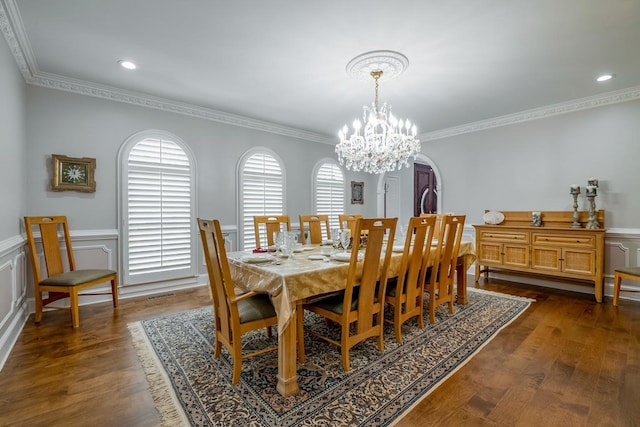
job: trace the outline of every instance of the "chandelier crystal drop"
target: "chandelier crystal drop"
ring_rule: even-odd
[[[363,106],[363,117],[364,127],[358,118],[353,123],[353,132],[349,137],[348,133],[349,129],[346,125],[339,131],[339,142],[335,148],[340,164],[353,171],[363,171],[368,173],[379,174],[400,169],[404,166],[409,167],[410,157],[415,159],[421,148],[420,141],[416,138],[417,132],[416,126],[408,120],[397,120],[391,112],[391,106],[384,102],[380,109],[378,103],[378,82],[383,73],[382,69],[369,72],[375,81],[375,97],[371,107]]]

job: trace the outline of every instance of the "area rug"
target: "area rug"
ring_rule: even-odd
[[[240,383],[231,385],[232,360],[224,348],[219,361],[212,357],[214,336],[212,309],[208,307],[129,324],[134,344],[146,374],[154,401],[165,426],[209,426],[386,426],[392,424],[463,365],[502,329],[526,310],[532,300],[469,288],[467,305],[456,305],[452,316],[444,305],[437,309],[437,322],[431,325],[425,317],[425,329],[419,329],[415,320],[408,321],[403,328],[403,344],[396,344],[390,324],[385,332],[385,352],[379,353],[375,338],[354,346],[351,352],[351,369],[347,374],[342,369],[339,348],[305,333],[306,363],[298,366],[299,394],[285,398],[276,391],[277,351],[244,360]],[[246,349],[272,345],[277,338],[268,338],[263,329],[243,336]],[[338,329],[311,313],[305,313],[305,328],[330,333]]]

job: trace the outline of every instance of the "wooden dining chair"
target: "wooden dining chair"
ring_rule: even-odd
[[[342,230],[347,228],[351,231],[351,236],[355,236],[355,229],[357,220],[364,217],[360,214],[341,214],[337,217],[339,217],[340,229]]]
[[[435,248],[435,252],[433,266],[430,270],[425,288],[429,293],[428,307],[429,305],[429,317],[432,324],[436,322],[435,313],[437,306],[444,304],[448,304],[449,313],[453,315],[454,309],[454,281],[456,270],[457,259],[466,215],[444,215]]]
[[[424,328],[423,310],[425,277],[429,264],[429,259],[436,221],[435,217],[424,218],[420,217],[411,217],[408,224],[399,274],[397,277],[388,280],[385,298],[386,303],[393,307],[393,319],[388,321],[393,322],[395,338],[398,343],[402,343],[402,325],[409,319],[416,317],[419,328]]]
[[[243,359],[259,355],[269,351],[276,350],[278,346],[272,346],[243,354],[241,337],[248,332],[265,327],[269,328],[277,323],[277,316],[269,295],[253,292],[249,292],[238,295],[230,272],[220,224],[218,220],[208,220],[197,218],[209,280],[210,291],[213,297],[215,330],[214,358],[218,359],[223,344],[232,357],[233,363],[232,383],[237,384],[240,378]]]
[[[388,270],[392,252],[392,245],[398,218],[364,218],[357,221],[355,230],[353,247],[358,249],[360,242],[360,230],[369,230],[367,245],[363,252],[362,262],[358,258],[359,251],[352,249],[344,291],[310,303],[304,304],[296,310],[299,360],[304,362],[304,331],[303,327],[304,309],[316,313],[340,325],[340,342],[311,330],[309,332],[341,348],[342,365],[345,371],[350,371],[349,351],[355,344],[372,337],[377,337],[379,352],[384,351],[383,327],[384,321],[384,298],[386,287]],[[385,233],[388,233],[389,245],[384,241]]]
[[[254,216],[254,227],[256,243],[256,247],[266,248],[274,245],[274,233],[282,231],[291,231],[290,219],[288,215],[265,215],[261,216]],[[266,241],[261,238],[262,234],[261,229],[265,229],[264,233],[266,237]],[[264,242],[267,245],[263,246]]]
[[[109,269],[77,269],[73,252],[70,234],[66,216],[24,216],[28,248],[34,276],[35,294],[35,323],[41,323],[43,308],[63,309],[70,310],[73,328],[79,327],[79,296],[112,294],[113,308],[118,307],[118,291],[117,272]],[[111,292],[79,293],[84,289],[97,286],[106,282],[111,282]],[[42,271],[34,233],[34,228],[38,230],[40,235],[42,254],[44,258],[46,271]],[[49,306],[53,302],[65,298],[69,298],[69,307]],[[64,251],[62,250],[59,235],[64,240]],[[45,291],[47,296],[43,298]]]
[[[620,291],[629,292],[640,292],[639,290],[635,289],[621,289],[622,279],[640,281],[640,267],[628,267],[624,268],[619,268],[615,270],[614,277],[613,304],[614,306],[618,305]]]
[[[309,240],[311,244],[322,243],[323,237],[322,225],[324,224],[325,233],[326,239],[331,239],[331,235],[329,217],[330,216],[322,214],[320,215],[299,215],[299,220],[301,233],[301,243],[306,245],[307,240],[305,232],[308,228],[309,234]]]

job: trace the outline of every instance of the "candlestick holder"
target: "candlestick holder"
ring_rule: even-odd
[[[573,206],[574,210],[573,217],[573,222],[571,226],[571,228],[582,228],[581,224],[579,223],[578,208],[578,193],[572,193],[572,194],[574,201]]]
[[[595,210],[595,199],[596,195],[594,194],[587,194],[587,198],[589,203],[589,217],[588,222],[586,226],[587,229],[596,229],[600,228],[600,226],[597,220],[596,221]]]

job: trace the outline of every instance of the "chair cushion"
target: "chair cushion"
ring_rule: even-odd
[[[249,322],[277,316],[276,313],[268,294],[259,294],[250,298],[239,301],[237,305],[241,324]]]
[[[311,305],[325,309],[325,310],[333,312],[337,314],[343,314],[344,294],[344,290],[339,293],[322,299],[318,301],[307,305]],[[359,293],[359,287],[354,287],[352,296],[351,311],[355,311],[358,307]],[[373,301],[377,302],[377,297],[375,297]],[[377,296],[377,290],[376,293]]]
[[[110,276],[117,273],[115,271],[106,269],[83,269],[63,273],[50,277],[41,281],[39,285],[54,286],[77,286],[89,282]]]
[[[396,290],[398,282],[398,277],[392,277],[394,278],[390,278],[387,282],[386,290],[385,292],[387,296],[395,297],[396,295]]]
[[[640,279],[640,267],[628,267],[626,268],[619,268],[614,271],[622,273],[626,274],[638,276]]]

